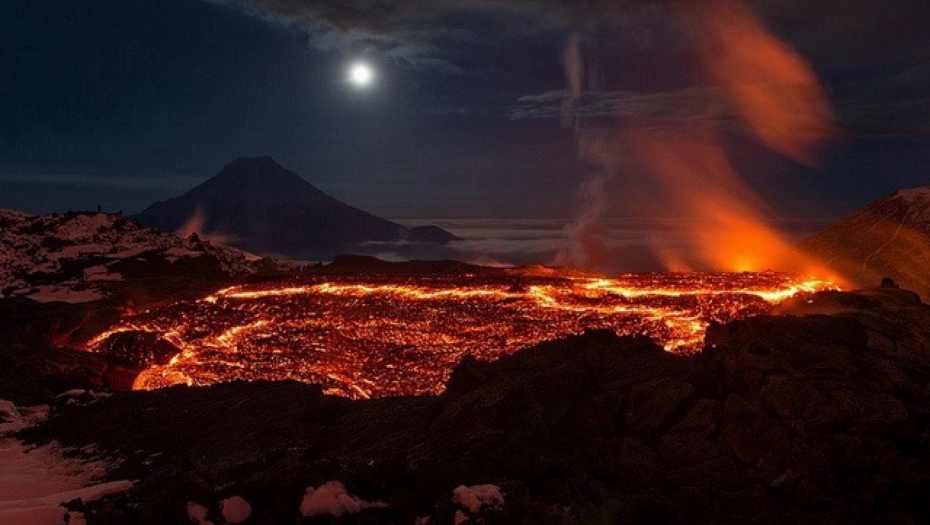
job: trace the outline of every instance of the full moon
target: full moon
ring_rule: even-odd
[[[369,86],[372,82],[374,78],[374,72],[372,68],[369,64],[362,62],[358,62],[351,65],[348,71],[348,81],[354,86],[358,88],[363,88]]]

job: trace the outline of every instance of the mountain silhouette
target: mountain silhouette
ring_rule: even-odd
[[[377,242],[406,242],[440,244],[456,239],[451,233],[434,226],[411,228],[383,219],[344,203],[326,194],[293,172],[281,166],[269,156],[252,158],[238,158],[213,177],[180,196],[153,204],[135,217],[140,223],[165,231],[186,234],[194,232],[255,253],[272,254],[294,258],[330,258],[364,243]]]
[[[916,291],[926,300],[930,297],[930,186],[897,191],[883,198],[868,204],[802,241],[800,246],[831,268],[838,271],[858,285],[877,285],[882,278],[889,277],[908,289]]]

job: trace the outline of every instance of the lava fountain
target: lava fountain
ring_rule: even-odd
[[[333,277],[229,288],[198,301],[180,303],[129,316],[89,343],[88,350],[145,367],[135,380],[134,389],[153,389],[177,384],[205,385],[234,380],[295,380],[321,384],[328,393],[360,398],[440,392],[453,367],[467,354],[489,361],[536,343],[592,329],[608,329],[620,334],[647,334],[671,352],[690,353],[699,350],[709,322],[724,322],[767,311],[770,305],[798,293],[832,288],[831,284],[818,280],[800,281],[779,273],[669,273],[631,274],[610,278],[592,276],[528,275],[517,270],[501,270],[494,273],[422,277]]]

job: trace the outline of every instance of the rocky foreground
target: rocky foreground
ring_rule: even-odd
[[[824,293],[784,303],[776,314],[710,328],[704,353],[691,359],[668,354],[648,339],[595,332],[539,345],[490,363],[466,359],[456,368],[444,395],[357,401],[323,395],[318,387],[292,382],[231,383],[205,388],[175,387],[158,391],[122,393],[87,403],[58,403],[47,422],[18,436],[36,444],[52,441],[93,456],[120,461],[110,478],[139,480],[130,491],[89,504],[72,503],[93,524],[224,523],[218,502],[226,500],[226,521],[252,524],[331,523],[594,523],[924,523],[930,519],[930,309],[909,292],[891,289],[852,293]],[[107,368],[92,356],[76,358],[50,370],[45,361],[4,356],[2,378],[47,374],[45,382],[21,380],[28,393],[17,402],[43,402],[43,393],[70,382],[101,383]],[[337,481],[345,488],[343,516],[307,515],[307,489]],[[487,484],[498,487],[502,495],[481,492]],[[4,393],[15,398],[16,389],[8,385]]]

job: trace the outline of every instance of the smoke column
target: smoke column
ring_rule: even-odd
[[[574,123],[580,157],[599,166],[601,170],[584,189],[585,206],[567,230],[573,245],[561,253],[558,262],[592,268],[602,263],[607,252],[603,225],[606,203],[623,197],[607,195],[607,181],[645,174],[653,188],[653,197],[623,203],[642,215],[671,214],[689,238],[686,249],[656,237],[649,240],[656,256],[671,270],[710,269],[736,271],[776,269],[842,279],[800,251],[768,224],[764,203],[737,172],[729,158],[723,125],[734,125],[769,149],[797,162],[814,165],[819,147],[835,133],[830,103],[811,66],[789,46],[770,34],[750,9],[735,0],[713,0],[709,2],[679,3],[677,12],[695,51],[700,80],[710,83],[709,92],[721,99],[737,122],[681,119],[673,123],[644,120],[617,122],[611,130],[584,131],[574,112],[575,102],[583,91],[584,70],[577,36],[568,42],[564,56],[569,90],[563,110],[573,112],[562,121]]]

